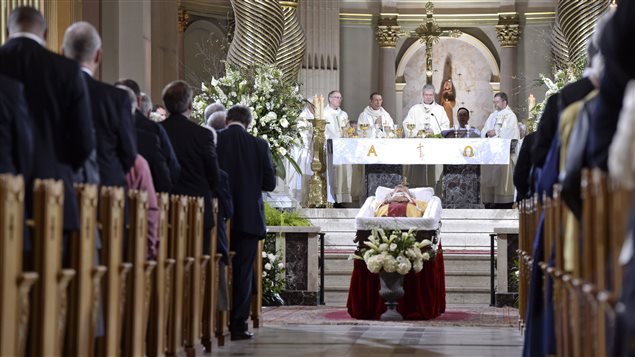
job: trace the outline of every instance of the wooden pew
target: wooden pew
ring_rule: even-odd
[[[188,285],[185,289],[184,304],[184,332],[185,350],[188,356],[195,356],[195,347],[201,336],[202,308],[202,299],[204,291],[204,284],[202,280],[202,273],[210,256],[203,257],[202,251],[203,245],[203,235],[204,201],[202,197],[190,197],[188,203],[189,207],[188,222],[189,227],[186,245],[186,257],[192,262],[190,266],[188,278],[187,277]]]
[[[105,265],[107,269],[104,283],[103,296],[105,335],[97,339],[97,355],[103,357],[121,355],[121,337],[127,274],[131,268],[131,263],[123,263],[123,252],[124,206],[124,190],[120,187],[108,187],[102,186],[100,190],[99,211],[99,219],[101,230],[102,247],[101,252],[101,263]]]
[[[595,345],[597,337],[595,333],[596,312],[597,304],[594,303],[596,290],[595,284],[596,278],[595,231],[595,202],[594,197],[591,171],[585,168],[582,172],[582,178],[581,182],[583,202],[582,235],[582,280],[579,288],[581,291],[581,307],[580,322],[582,326],[580,350],[590,354],[595,355],[596,351]]]
[[[594,280],[595,292],[597,294],[608,289],[607,276],[607,268],[609,249],[609,225],[610,219],[608,215],[610,207],[609,204],[607,177],[601,170],[596,168],[592,170],[591,176],[592,186],[591,188],[594,201],[593,213],[594,217],[592,238],[593,245],[595,268]],[[595,351],[597,355],[604,355],[607,353],[606,328],[606,304],[600,304],[596,295],[595,301],[597,312],[595,322],[595,332],[596,338]]]
[[[254,271],[254,278],[255,286],[253,287],[254,291],[252,293],[251,316],[252,321],[254,329],[261,327],[262,311],[262,258],[263,244],[264,240],[259,240],[258,244],[258,248],[256,256],[253,267]]]
[[[174,263],[174,259],[167,259],[168,228],[170,199],[168,193],[157,193],[157,199],[159,210],[159,222],[158,231],[159,245],[157,253],[155,272],[153,276],[151,300],[150,306],[147,341],[147,353],[149,357],[155,357],[164,355],[166,351],[167,317],[170,304],[171,288],[170,279]]]
[[[231,261],[236,252],[228,251],[228,264],[221,269],[220,264],[220,259],[222,258],[222,254],[218,253],[215,254],[215,263],[219,268],[217,276],[220,281],[221,274],[224,275],[225,281],[227,284],[227,296],[228,310],[218,310],[215,315],[214,322],[215,328],[214,328],[218,346],[224,346],[226,339],[230,336],[229,327],[229,316],[232,304],[232,273],[230,267]],[[231,220],[226,221],[226,235],[228,246],[231,238]],[[219,238],[216,237],[215,242]]]
[[[67,305],[67,287],[75,272],[69,269],[62,269],[62,245],[64,185],[61,181],[35,179],[34,185],[34,233],[32,237],[33,260],[34,270],[38,273],[40,278],[33,288],[31,321],[29,326],[30,334],[29,350],[28,354],[32,356],[51,355],[61,355],[65,328]]]
[[[228,247],[228,262],[226,269],[228,300],[229,308],[227,312],[219,312],[217,319],[217,326],[216,333],[219,345],[220,346],[224,345],[225,336],[229,335],[230,315],[233,305],[233,258],[237,252],[231,250],[231,219],[228,219],[226,223],[226,232]]]
[[[127,356],[145,356],[145,336],[148,318],[149,297],[151,286],[151,274],[156,262],[146,262],[147,252],[147,211],[148,207],[147,192],[134,190],[130,190],[128,194],[129,204],[129,225],[125,260],[133,266],[129,277],[124,308],[125,309],[123,354]]]
[[[183,317],[184,295],[186,260],[186,246],[188,222],[188,198],[184,196],[170,196],[170,227],[167,245],[169,258],[175,261],[171,274],[171,292],[168,318],[167,349],[166,354],[169,356],[175,356],[181,352],[183,343]]]
[[[217,256],[218,222],[218,199],[214,199],[212,203],[215,226],[212,228],[209,251],[206,257],[210,260],[203,271],[204,281],[204,291],[202,315],[202,323],[201,327],[202,333],[201,341],[206,353],[212,353],[212,342],[215,337],[215,323],[217,312],[217,304],[219,272],[219,266],[220,256]]]
[[[23,272],[23,260],[24,206],[25,186],[22,176],[0,175],[0,238],[0,290],[0,349],[0,356],[24,356],[30,309],[29,302],[29,294],[31,287],[37,280],[39,274],[32,272]]]
[[[68,328],[64,350],[64,356],[88,356],[94,353],[95,330],[97,321],[101,288],[101,279],[106,271],[106,267],[96,263],[97,255],[96,243],[97,221],[98,189],[96,185],[81,184],[75,186],[80,212],[80,231],[72,233],[69,243],[70,251],[70,266],[78,273],[70,284],[71,294],[69,300],[69,313]]]

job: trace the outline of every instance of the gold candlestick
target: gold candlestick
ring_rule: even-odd
[[[313,175],[310,180],[309,185],[309,191],[308,204],[310,208],[327,208],[327,199],[326,190],[327,188],[325,176],[326,166],[326,161],[324,145],[325,141],[325,128],[328,123],[327,121],[316,116],[316,118],[307,120],[313,125],[313,158],[311,164]]]

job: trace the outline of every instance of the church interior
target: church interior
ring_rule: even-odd
[[[579,356],[635,356],[635,288],[633,188],[635,180],[635,65],[630,39],[635,33],[635,3],[623,0],[1,0],[0,5],[0,203],[0,356],[328,355]],[[51,138],[45,135],[81,98],[64,103],[61,93],[42,101],[39,88],[72,88],[74,79],[48,68],[28,69],[33,59],[13,51],[17,42],[31,41],[74,64],[92,109],[94,146],[76,166],[63,161],[79,154],[59,148],[62,143],[83,141],[70,126]],[[134,185],[138,159],[123,168],[121,184],[79,178],[91,160],[104,164],[102,130],[113,132],[114,114],[96,113],[111,95],[96,99],[89,83],[103,83],[126,95],[124,120],[130,116],[135,156],[143,160],[152,189]],[[94,68],[71,56],[72,26],[80,21],[99,41],[91,50]],[[255,167],[247,153],[245,142],[226,139],[235,127],[264,144]],[[184,177],[206,164],[204,191],[178,189],[193,184]],[[175,186],[162,188],[153,169],[158,156]],[[42,174],[46,159],[73,170],[72,181],[58,171]],[[170,128],[177,115],[197,124],[186,134]],[[169,92],[181,84],[186,105],[177,111]],[[77,227],[67,228],[69,206],[75,206]],[[148,130],[152,127],[152,149],[141,149]],[[194,158],[183,149],[199,143],[205,137]],[[41,154],[50,139],[56,154]],[[45,31],[38,33],[38,16],[45,18]],[[56,74],[35,79],[31,74],[48,72]],[[175,177],[170,159],[181,168]],[[237,119],[242,108],[250,120]],[[238,186],[258,179],[255,187]],[[262,225],[265,233],[249,233]]]

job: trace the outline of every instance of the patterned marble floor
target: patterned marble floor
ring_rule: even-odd
[[[522,339],[517,328],[509,327],[427,327],[393,326],[317,325],[287,325],[285,326],[266,326],[255,330],[256,335],[253,340],[232,342],[223,347],[216,347],[212,356],[362,356],[366,357],[383,356],[520,356]]]

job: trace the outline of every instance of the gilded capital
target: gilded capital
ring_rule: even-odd
[[[376,30],[376,38],[380,48],[394,48],[398,39],[401,35],[401,28],[398,23],[396,17],[385,17],[379,19]]]
[[[521,33],[519,17],[517,13],[507,13],[503,14],[499,14],[499,21],[496,27],[497,38],[499,42],[502,47],[515,47],[519,41]]]
[[[190,21],[190,15],[187,11],[186,9],[181,6],[178,9],[178,28],[180,33],[186,32],[185,31],[189,25]]]

